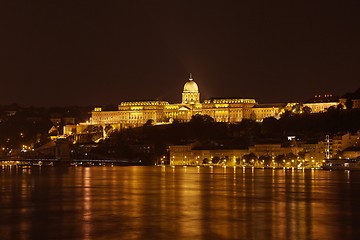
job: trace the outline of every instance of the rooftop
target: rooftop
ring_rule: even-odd
[[[338,102],[339,98],[338,97],[331,94],[324,94],[322,95],[316,95],[313,97],[307,100],[305,103],[319,103],[334,102]]]
[[[360,88],[358,89],[354,92],[352,93],[348,93],[344,94],[341,98],[352,99],[360,99]]]
[[[255,108],[267,108],[280,107],[278,108],[283,107],[284,107],[288,104],[284,103],[276,103],[274,104],[257,104],[252,107]]]

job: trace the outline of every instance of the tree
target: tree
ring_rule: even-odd
[[[334,106],[330,106],[327,110],[327,112],[330,112],[331,113],[336,111],[336,108]]]
[[[293,113],[291,111],[287,110],[285,110],[285,112],[281,114],[281,118],[287,118],[293,116]]]
[[[250,115],[250,120],[255,121],[256,121],[256,114],[253,110]]]
[[[296,155],[292,153],[288,153],[287,155],[286,153],[286,159],[288,160],[292,160],[297,158],[297,156]]]
[[[350,109],[349,110],[353,108],[353,101],[351,99],[347,99],[345,103],[346,109]]]
[[[251,160],[257,160],[257,158],[255,154],[254,153],[250,153],[250,154],[245,155],[241,158],[244,160],[249,163]]]
[[[302,152],[301,150],[298,154],[299,158],[301,159],[305,159],[306,152],[303,150]]]
[[[309,106],[305,106],[302,108],[302,112],[305,114],[309,114],[313,111],[312,110]]]
[[[152,119],[148,119],[144,125],[145,126],[153,126],[154,120]]]
[[[263,155],[259,157],[259,160],[264,161],[264,165],[267,166],[269,165],[272,159],[272,157],[268,155]]]
[[[286,158],[284,154],[280,154],[282,155],[278,155],[275,157],[275,161],[279,164],[284,162],[282,161],[286,159],[284,158]]]
[[[105,131],[108,136],[112,134],[114,132],[114,128],[110,125],[108,125],[105,127]]]
[[[292,112],[296,114],[300,113],[301,108],[301,104],[298,103],[296,104],[292,107]]]
[[[339,103],[336,108],[336,109],[340,111],[344,109],[344,106],[340,103]]]
[[[280,131],[281,127],[280,123],[279,122],[276,118],[272,117],[268,117],[263,120],[261,131],[264,134],[270,134],[275,133]]]
[[[220,162],[220,158],[215,156],[215,157],[212,158],[212,163],[215,164],[219,163]]]
[[[216,121],[210,116],[205,114],[206,115],[196,114],[194,115],[193,115],[190,121],[190,123],[203,123],[208,122],[212,123]]]

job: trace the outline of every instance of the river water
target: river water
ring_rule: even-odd
[[[142,239],[360,239],[360,172],[350,171],[247,169],[240,168],[204,167],[137,167],[100,167],[44,168],[34,167],[30,169],[11,168],[7,167],[0,170],[0,239]]]

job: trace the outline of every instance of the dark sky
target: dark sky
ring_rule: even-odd
[[[137,1],[67,0],[21,1],[12,0],[0,2],[0,105],[16,102],[24,106],[104,105],[125,100],[158,99],[179,103],[183,86],[191,72],[200,89],[202,99],[213,97],[245,97],[254,98],[261,103],[269,103],[306,100],[316,93],[333,93],[339,95],[356,90],[360,85],[360,1],[304,0],[261,1],[255,0],[221,1],[151,0]]]

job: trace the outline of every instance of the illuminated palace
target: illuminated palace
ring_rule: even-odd
[[[116,111],[105,111],[100,107],[96,107],[92,112],[90,120],[85,123],[81,123],[77,125],[66,125],[64,128],[64,135],[71,135],[75,132],[79,135],[91,132],[88,126],[101,126],[104,131],[102,137],[106,137],[106,127],[110,126],[114,129],[118,129],[141,126],[148,122],[155,125],[172,123],[175,120],[181,122],[187,122],[191,120],[192,116],[197,114],[208,115],[213,118],[216,122],[224,122],[233,123],[240,122],[244,119],[251,119],[260,122],[264,119],[270,117],[280,118],[280,115],[287,110],[293,111],[298,103],[262,104],[258,104],[255,99],[233,98],[214,98],[208,99],[203,102],[200,101],[200,92],[197,84],[190,75],[189,80],[185,83],[182,94],[182,102],[171,104],[166,101],[151,100],[149,101],[129,101],[121,102]],[[313,113],[325,111],[331,106],[337,106],[340,101],[329,94],[322,97],[319,95],[303,104],[311,109]],[[353,101],[355,109],[358,105],[356,101],[360,102],[357,98]],[[347,99],[345,98],[341,100],[345,103]]]
[[[151,119],[153,124],[159,124],[170,123],[175,120],[182,122],[190,121],[191,117],[196,114],[209,115],[217,122],[240,122],[244,119],[248,119],[252,118],[259,121],[267,117],[278,117],[284,106],[279,104],[275,105],[265,105],[257,104],[255,99],[231,98],[215,98],[206,100],[201,103],[199,89],[197,84],[190,75],[189,80],[185,83],[182,94],[182,99],[181,103],[170,104],[168,101],[143,101],[121,102],[117,111],[104,111],[100,108],[95,108],[92,112],[92,116],[89,123],[93,125],[119,124],[120,128],[141,126]]]

